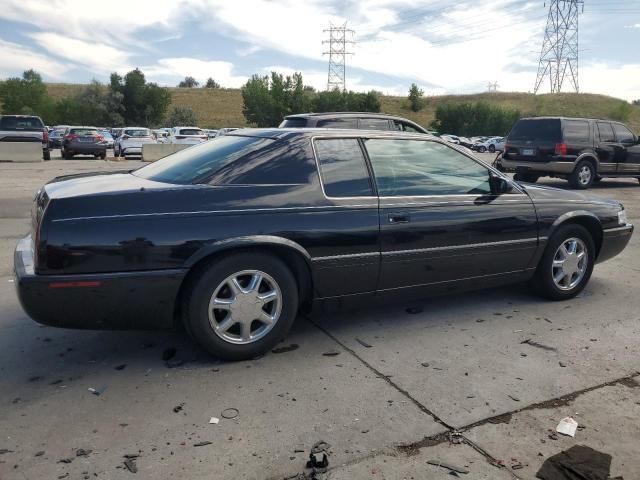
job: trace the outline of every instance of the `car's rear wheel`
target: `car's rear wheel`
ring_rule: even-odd
[[[526,173],[516,173],[514,176],[514,180],[520,182],[531,183],[535,183],[539,178],[539,176],[534,174]]]
[[[46,161],[47,161],[51,160],[51,156],[50,151],[45,151],[47,152],[43,152],[43,160]]]
[[[552,300],[563,300],[571,298],[578,294],[587,285],[593,270],[595,255],[595,244],[589,232],[583,226],[573,224],[562,227],[550,238],[542,258],[539,263],[532,282],[536,291],[543,296]]]
[[[495,144],[494,146],[493,144],[489,146],[488,149],[490,153],[494,153],[496,151]]]
[[[288,333],[298,311],[298,290],[295,277],[283,262],[271,255],[260,253],[239,253],[215,260],[199,271],[189,283],[182,304],[183,320],[190,335],[212,355],[229,360],[239,360],[253,358],[268,351]]]
[[[593,183],[596,177],[596,171],[593,163],[588,160],[581,160],[568,178],[569,184],[572,188],[579,189],[588,189]]]
[[[479,152],[481,153],[485,153],[487,150],[487,148],[483,146],[480,146],[479,148]]]
[[[99,155],[99,158],[103,160],[106,159],[106,152],[107,151],[103,152]]]

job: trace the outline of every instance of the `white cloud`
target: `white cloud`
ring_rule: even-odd
[[[174,85],[186,76],[192,76],[202,84],[207,80],[210,76],[224,87],[231,88],[239,88],[247,81],[247,77],[234,74],[234,66],[232,63],[223,61],[206,61],[193,58],[183,57],[176,58],[167,58],[159,59],[156,64],[140,67],[148,79],[166,85]]]
[[[65,72],[69,69],[68,65],[58,62],[43,54],[36,52],[21,45],[5,41],[0,38],[0,77],[12,76],[19,75],[23,70],[33,69],[46,76],[56,80],[63,80]]]

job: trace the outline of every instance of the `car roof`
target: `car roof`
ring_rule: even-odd
[[[72,129],[93,129],[97,130],[99,129],[93,126],[69,126],[65,128]]]
[[[295,128],[245,128],[232,131],[226,135],[232,136],[241,136],[265,138],[280,140],[290,140],[295,138],[304,136],[309,137],[369,137],[374,136],[378,137],[399,138],[426,138],[435,139],[439,138],[432,135],[421,133],[413,133],[390,130],[339,129],[331,128],[307,128],[303,129]]]
[[[328,112],[316,113],[310,112],[312,113],[305,113],[289,115],[286,116],[285,119],[301,118],[314,117],[312,118],[333,117],[339,116],[342,117],[363,117],[392,119],[407,120],[406,118],[395,115],[384,113],[362,112]]]
[[[581,117],[552,116],[542,116],[538,117],[524,117],[518,120],[573,120],[602,121],[618,123],[624,123],[619,121],[615,120],[599,118]]]

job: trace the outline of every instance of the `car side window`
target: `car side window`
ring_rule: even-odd
[[[437,142],[399,139],[367,139],[365,144],[373,169],[379,196],[461,195],[465,194],[486,195],[491,193],[488,169],[452,148]]]
[[[404,122],[397,120],[393,120],[394,128],[394,130],[404,131],[414,133],[422,133],[417,129],[410,125],[405,122]]]
[[[357,139],[352,138],[336,139],[318,139],[314,143],[320,170],[321,179],[326,195],[330,197],[341,197],[372,196],[373,194],[369,175],[362,150]]]
[[[613,123],[613,128],[615,132],[618,142],[621,143],[631,144],[635,143],[635,137],[633,133],[627,128],[621,124]]]
[[[337,118],[333,119],[320,120],[316,123],[318,128],[330,128],[353,129],[357,129],[357,123],[356,118]]]
[[[597,122],[597,128],[599,133],[599,137],[601,142],[615,142],[615,136],[611,124],[604,122]]]
[[[363,118],[359,118],[359,129],[374,130],[389,130],[389,120],[385,119]]]
[[[573,120],[565,120],[563,123],[563,129],[564,137],[565,141],[572,142],[588,142],[590,138],[589,123],[585,121]]]

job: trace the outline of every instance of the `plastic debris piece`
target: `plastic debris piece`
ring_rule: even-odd
[[[219,422],[219,418],[215,417],[211,417],[209,423],[210,424],[218,424]]]
[[[124,462],[124,464],[128,471],[135,474],[138,471],[135,458],[126,458]]]
[[[106,390],[107,386],[105,385],[102,386],[98,388],[90,387],[89,386],[88,391],[90,391],[93,395],[100,396]]]
[[[198,447],[210,445],[213,443],[209,441],[203,441],[198,443],[197,443],[192,446],[197,447]]]
[[[366,348],[372,348],[372,345],[371,345],[364,341],[358,338],[354,339],[361,345]]]
[[[578,424],[572,417],[565,417],[559,422],[556,428],[556,432],[567,436],[574,437]]]
[[[470,471],[462,467],[457,466],[444,462],[440,460],[428,460],[427,462],[428,464],[444,468],[457,473],[468,474]]]

